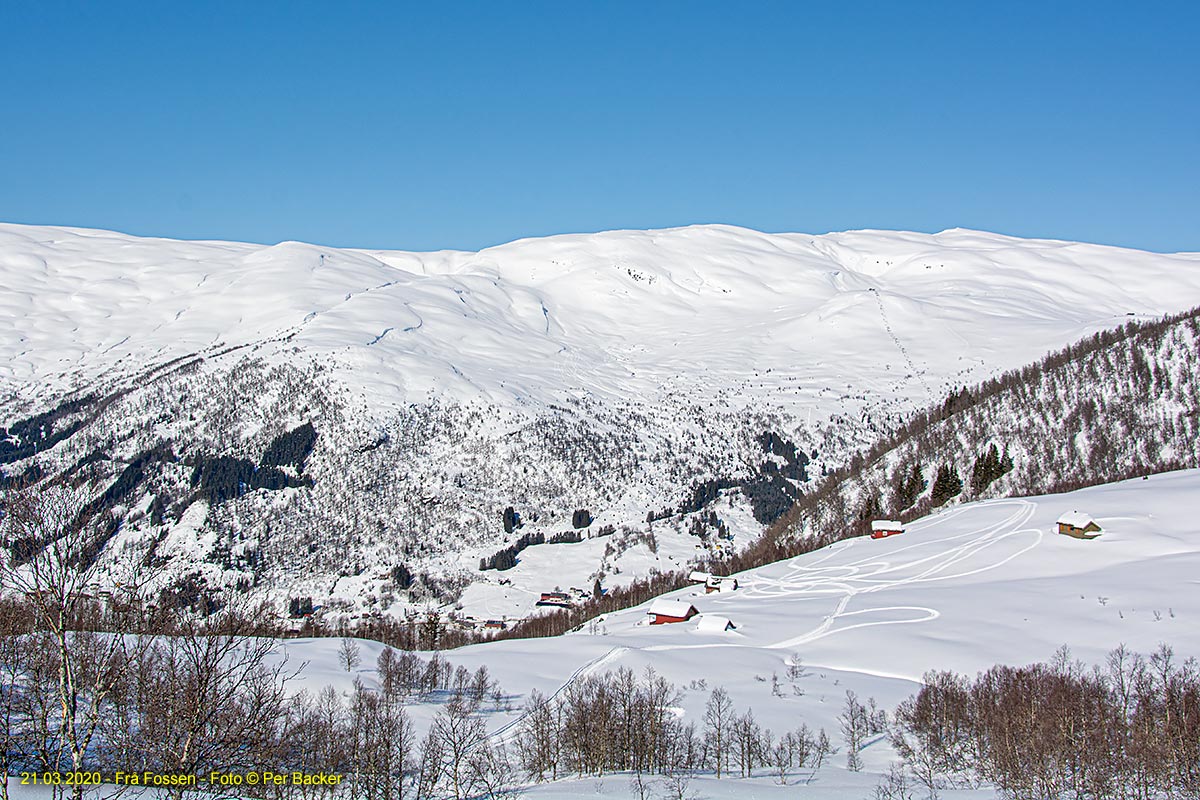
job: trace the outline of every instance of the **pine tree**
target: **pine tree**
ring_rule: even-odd
[[[951,464],[942,464],[938,469],[930,499],[934,507],[940,506],[961,493],[963,488],[963,484],[955,466]]]
[[[987,450],[979,455],[976,459],[972,469],[971,482],[971,490],[973,494],[977,495],[984,491],[989,485],[1012,469],[1012,460],[1005,449],[1003,456],[993,442]]]
[[[892,504],[895,512],[899,512],[913,505],[926,488],[928,484],[924,477],[920,462],[915,462],[907,469],[899,469],[893,474]]]

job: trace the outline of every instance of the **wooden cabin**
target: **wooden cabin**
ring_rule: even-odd
[[[874,520],[871,524],[871,539],[878,539],[885,538],[889,536],[902,534],[905,530],[904,524],[897,520]]]
[[[694,606],[683,601],[658,598],[651,605],[646,613],[652,618],[650,624],[655,625],[675,623],[686,621],[699,613]]]
[[[484,626],[485,629],[501,630],[506,629],[507,626],[503,620],[490,619],[485,621]]]
[[[565,592],[553,591],[555,592],[545,592],[541,593],[539,601],[535,604],[538,606],[551,606],[569,608],[572,604],[571,599],[569,594]]]
[[[692,571],[689,576],[689,581],[698,584],[706,584],[713,576],[707,572],[699,571]],[[702,549],[703,545],[698,545],[695,546]]]
[[[1090,515],[1082,512],[1073,511],[1063,514],[1057,521],[1058,533],[1081,539],[1093,539],[1100,535],[1101,528]]]

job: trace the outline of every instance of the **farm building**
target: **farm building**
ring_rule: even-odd
[[[697,571],[692,571],[689,576],[689,581],[695,583],[706,584],[713,576],[707,572]],[[697,547],[702,547],[701,545],[697,545]]]
[[[1082,539],[1092,539],[1099,535],[1102,529],[1089,514],[1076,511],[1063,514],[1057,521],[1058,533]]]
[[[651,605],[647,612],[652,618],[650,624],[653,625],[683,622],[698,614],[697,609],[692,605],[682,601],[658,598]]]
[[[874,520],[871,524],[871,538],[876,539],[884,538],[889,536],[902,534],[905,529],[903,523],[897,520]]]
[[[738,583],[737,578],[713,576],[710,575],[705,582],[705,593],[734,591],[738,589]]]
[[[493,619],[485,620],[484,627],[485,629],[500,630],[506,629],[507,627],[506,623],[502,620]]]
[[[556,591],[554,592],[542,592],[536,606],[543,606],[570,607],[572,604],[569,593]]]
[[[720,633],[737,629],[733,622],[725,617],[708,614],[699,616],[696,629],[698,632],[713,633]]]

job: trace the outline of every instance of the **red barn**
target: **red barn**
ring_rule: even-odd
[[[698,614],[697,609],[692,605],[682,601],[658,598],[651,605],[647,612],[652,618],[650,624],[653,625],[683,622]]]
[[[874,520],[871,525],[872,530],[871,534],[871,538],[876,539],[884,538],[893,535],[898,535],[904,533],[905,528],[902,522],[895,520]]]

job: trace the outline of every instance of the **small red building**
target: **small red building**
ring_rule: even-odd
[[[658,598],[651,605],[646,613],[652,618],[650,624],[655,625],[683,622],[698,614],[697,608],[683,601]]]
[[[894,535],[898,535],[904,533],[905,528],[902,522],[895,520],[874,520],[871,524],[871,538],[878,539]]]
[[[555,592],[542,592],[539,601],[535,604],[538,606],[552,606],[569,608],[572,604],[568,593],[555,591]]]

